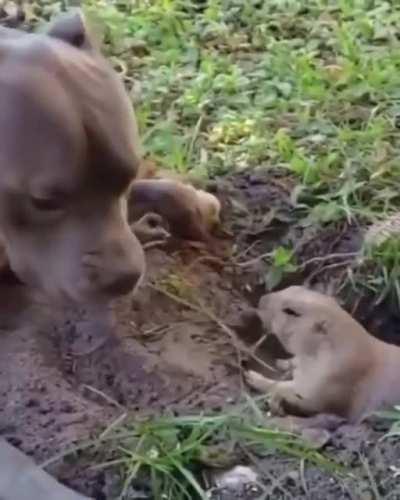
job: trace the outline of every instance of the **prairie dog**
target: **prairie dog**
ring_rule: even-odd
[[[371,412],[400,402],[400,348],[383,342],[373,337],[338,304],[335,299],[299,286],[292,286],[281,291],[264,295],[260,300],[258,309],[253,312],[260,319],[265,330],[276,335],[288,353],[293,355],[290,365],[292,373],[291,380],[280,381],[269,379],[254,371],[247,371],[244,376],[248,384],[255,389],[262,392],[271,392],[271,411],[278,414],[289,413],[305,416],[327,413],[342,417],[352,423],[358,422]]]
[[[135,221],[147,213],[152,212],[160,215],[168,223],[171,234],[180,238],[195,241],[207,241],[210,237],[210,233],[215,226],[219,224],[221,207],[219,200],[213,195],[202,190],[197,190],[191,185],[170,179],[140,179],[133,182],[130,189],[128,207],[128,217],[130,221]]]

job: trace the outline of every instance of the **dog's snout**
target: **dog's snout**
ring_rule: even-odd
[[[108,283],[105,283],[103,289],[106,294],[112,296],[124,295],[132,291],[138,283],[141,277],[142,273],[136,270],[131,269],[124,272],[117,273]]]
[[[112,239],[107,241],[107,243],[100,246],[94,251],[88,252],[83,256],[82,261],[83,269],[85,270],[88,283],[91,292],[102,294],[111,298],[127,294],[133,291],[139,284],[145,271],[145,258],[143,249],[136,237],[132,233],[128,233],[128,238]]]

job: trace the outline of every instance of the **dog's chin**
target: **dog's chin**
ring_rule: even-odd
[[[113,301],[128,295],[131,296],[136,293],[139,288],[142,284],[144,279],[144,272],[131,291],[123,295],[113,295],[107,294],[92,286],[84,279],[74,287],[62,286],[56,287],[53,282],[50,287],[45,283],[40,283],[35,280],[25,279],[22,283],[30,289],[34,297],[36,302],[45,304],[56,309],[73,307],[96,308],[108,306]]]
[[[68,308],[81,303],[77,298],[73,297],[65,291],[52,288],[51,290],[47,288],[43,288],[39,286],[32,286],[28,283],[27,285],[29,288],[34,301],[37,304],[46,306],[55,310],[55,311],[63,309]]]

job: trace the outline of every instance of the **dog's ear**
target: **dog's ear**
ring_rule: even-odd
[[[57,16],[46,28],[45,32],[48,36],[59,39],[77,48],[84,50],[89,50],[93,49],[93,42],[89,33],[85,18],[81,10],[79,9],[75,9],[65,13],[63,13]]]

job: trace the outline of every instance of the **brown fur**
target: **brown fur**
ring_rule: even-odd
[[[146,157],[141,162],[138,174],[136,179],[165,179],[174,181],[180,183],[189,184],[198,189],[204,187],[204,179],[199,178],[192,174],[191,171],[184,173],[177,172],[176,170],[160,167],[155,160],[150,157]]]
[[[0,29],[0,209],[0,233],[11,268],[21,280],[56,299],[95,301],[99,298],[112,297],[130,291],[140,282],[145,266],[142,248],[130,229],[123,211],[124,197],[139,168],[141,151],[134,113],[121,81],[91,41],[82,14],[78,11],[54,21],[42,34],[28,34],[14,30]]]
[[[287,352],[294,356],[290,362],[292,379],[281,381],[273,380],[253,371],[246,372],[245,377],[250,386],[260,391],[272,393],[271,408],[274,413],[292,413],[307,416],[323,413],[334,414],[354,422],[361,420],[365,415],[380,408],[400,403],[400,348],[383,342],[373,337],[330,297],[307,289],[303,287],[292,286],[284,290],[266,295],[261,298],[257,313],[266,331],[276,335]]]
[[[190,185],[170,179],[141,179],[134,182],[131,187],[129,197],[129,220],[135,221],[148,212],[153,212],[159,214],[166,220],[173,235],[183,239],[195,241],[209,241],[212,227],[219,223],[219,203],[217,199],[208,193],[196,189]]]

